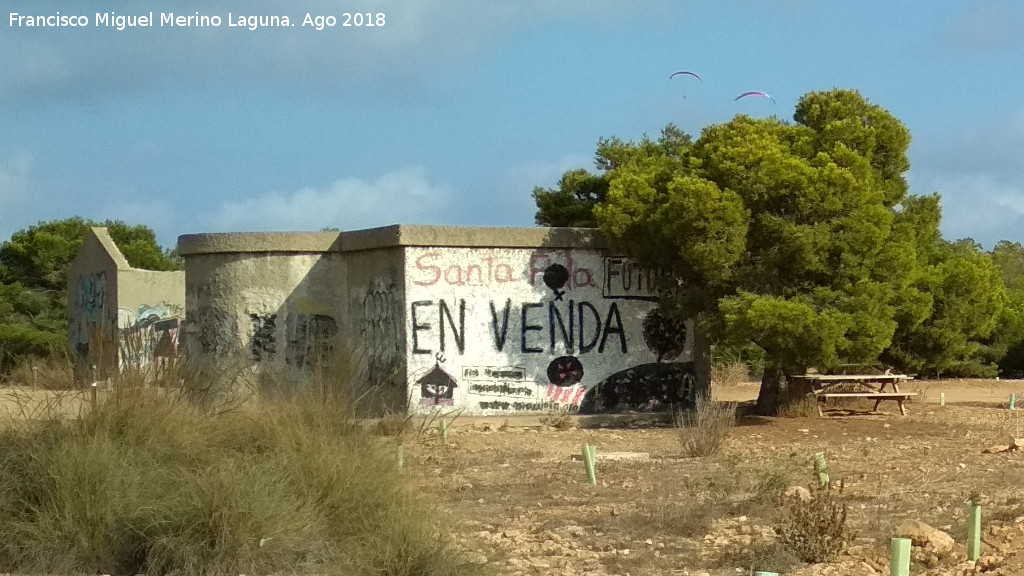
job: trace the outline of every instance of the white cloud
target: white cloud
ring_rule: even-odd
[[[31,155],[20,153],[7,160],[0,159],[0,216],[0,242],[10,237],[20,226],[28,215],[29,200],[32,194],[32,172],[34,161]]]
[[[29,195],[30,177],[33,161],[32,157],[24,153],[16,155],[8,161],[0,161],[0,210],[5,211],[13,205],[22,201]]]
[[[989,250],[1001,239],[1024,242],[1024,181],[1004,181],[986,173],[964,173],[952,176],[916,173],[911,180],[912,188],[919,193],[939,192],[941,197],[942,215],[942,231],[945,238],[952,240],[969,237],[982,243]]]
[[[208,85],[271,84],[292,88],[299,82],[303,89],[334,89],[362,81],[375,81],[384,89],[417,91],[418,77],[435,74],[453,62],[476,58],[510,34],[528,25],[560,21],[613,23],[634,13],[634,5],[616,0],[522,0],[515,2],[481,3],[468,0],[375,0],[368,12],[385,14],[385,26],[335,27],[318,31],[301,25],[305,14],[339,16],[346,8],[334,0],[308,0],[291,6],[275,0],[224,1],[208,0],[180,7],[172,3],[153,10],[158,21],[161,11],[222,17],[221,27],[168,28],[159,26],[120,31],[103,27],[69,30],[8,27],[0,42],[0,52],[9,56],[0,61],[0,96],[38,97],[42,95],[79,98],[114,92],[135,93],[151,84],[202,86]],[[74,13],[88,15],[92,24],[97,12],[114,12],[124,15],[149,14],[136,3],[123,0],[84,0],[75,3]],[[293,27],[250,30],[226,25],[228,15],[288,15]],[[39,0],[31,4],[31,14],[69,13],[67,1]],[[661,0],[644,5],[647,12],[672,4]]]
[[[1000,49],[1016,45],[1024,28],[1019,10],[1014,5],[996,2],[979,3],[952,23],[948,33],[950,39],[957,47],[983,50]]]
[[[338,180],[323,188],[305,188],[286,193],[272,192],[254,198],[223,203],[216,212],[199,218],[208,231],[293,231],[316,230],[329,227],[351,230],[399,223],[406,224],[442,224],[451,198],[449,186],[428,181],[424,169],[417,167],[408,167],[385,174],[373,181],[350,178]]]
[[[990,247],[1000,239],[1024,242],[1024,164],[1020,160],[1020,152],[1024,147],[1024,109],[983,124],[975,125],[959,131],[942,131],[932,134],[927,144],[911,146],[912,169],[908,176],[913,193],[939,192],[942,198],[944,235],[950,239],[971,237]]]

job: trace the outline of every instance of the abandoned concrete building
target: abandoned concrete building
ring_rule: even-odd
[[[669,321],[656,308],[657,292],[654,273],[610,252],[596,230],[549,228],[483,228],[398,225],[350,232],[196,234],[179,237],[178,251],[185,261],[184,285],[168,283],[160,289],[180,291],[128,298],[114,286],[131,276],[101,257],[89,261],[103,263],[109,300],[96,301],[97,285],[90,285],[73,304],[73,343],[96,317],[121,328],[178,319],[171,343],[196,365],[235,366],[287,385],[300,386],[314,376],[355,382],[372,393],[383,409],[408,413],[458,410],[472,415],[560,411],[665,410],[669,405],[691,402],[698,386],[706,385],[706,371],[696,369],[708,355],[695,352],[694,324]],[[161,329],[152,330],[150,354],[168,349],[159,346]],[[81,264],[70,282],[80,283],[94,271]],[[113,242],[99,242],[109,252]]]
[[[103,379],[126,367],[157,366],[173,363],[178,355],[178,334],[184,315],[185,293],[185,274],[181,271],[161,272],[132,268],[104,227],[94,227],[86,234],[83,243],[69,267],[67,288],[69,344],[77,364],[76,369],[82,378]]]

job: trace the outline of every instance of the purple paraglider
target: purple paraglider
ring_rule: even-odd
[[[737,101],[745,97],[752,96],[757,96],[764,97],[770,99],[774,104],[775,102],[773,97],[768,94],[764,92],[758,91],[747,91],[737,96],[733,101]]]
[[[686,75],[691,76],[697,79],[702,82],[702,78],[697,74],[693,72],[687,71],[679,71],[670,75],[670,79],[676,76],[681,75]]]

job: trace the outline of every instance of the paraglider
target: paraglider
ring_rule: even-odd
[[[693,72],[687,71],[679,71],[670,75],[670,79],[676,76],[681,75],[686,75],[691,76],[702,82],[702,78],[697,74]]]
[[[770,99],[774,104],[775,102],[773,97],[768,94],[764,92],[758,91],[747,91],[749,92],[744,92],[735,98],[734,97],[734,101],[737,101],[745,97],[752,96],[757,96],[764,97]]]
[[[702,83],[702,78],[697,74],[693,72],[687,71],[678,71],[671,74],[669,78],[671,79],[677,76],[691,76],[695,78]],[[684,94],[683,98],[685,99],[686,97]]]

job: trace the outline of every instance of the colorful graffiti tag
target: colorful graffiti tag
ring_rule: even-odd
[[[91,319],[98,319],[106,307],[107,282],[106,273],[101,271],[80,277],[76,291],[75,302],[76,309],[84,316]]]
[[[134,310],[119,307],[118,314],[120,364],[122,368],[131,367],[139,368],[156,363],[158,368],[170,367],[178,356],[183,322],[183,310],[181,306],[163,302],[155,304],[142,304]]]

